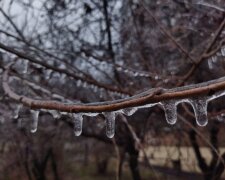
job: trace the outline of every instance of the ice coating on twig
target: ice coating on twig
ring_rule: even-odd
[[[48,112],[51,114],[54,119],[58,119],[62,116],[61,115],[57,110],[49,110]]]
[[[98,113],[83,113],[83,115],[91,117],[94,117],[100,114]]]
[[[130,116],[134,114],[138,109],[137,107],[131,107],[133,108],[128,108],[122,109],[122,113],[127,116]]]

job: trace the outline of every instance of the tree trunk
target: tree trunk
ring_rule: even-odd
[[[138,159],[139,151],[138,151],[134,149],[133,148],[133,152],[132,150],[128,152],[129,154],[129,164],[133,179],[134,180],[141,180],[141,178],[138,165]]]
[[[125,152],[121,151],[123,152],[120,152],[119,156],[120,154],[120,157],[118,169],[118,179],[121,180],[122,176],[122,170],[123,164],[125,157]]]

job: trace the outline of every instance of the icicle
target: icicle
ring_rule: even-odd
[[[58,111],[54,110],[49,110],[48,112],[51,114],[54,119],[58,119],[62,116],[61,115]]]
[[[86,88],[87,86],[87,82],[85,80],[83,83],[83,86],[81,87]]]
[[[130,116],[134,114],[138,109],[137,107],[133,107],[131,108],[127,108],[122,110],[122,113],[126,115],[126,116]]]
[[[221,52],[217,52],[216,55],[218,57],[222,56]]]
[[[22,72],[24,74],[26,74],[28,71],[28,65],[29,61],[28,60],[24,60],[24,68]]]
[[[223,47],[222,46],[221,51],[222,56],[225,56],[225,47]]]
[[[73,114],[74,120],[74,132],[75,136],[80,136],[82,132],[83,119],[83,115],[82,117],[83,114]]]
[[[211,59],[213,63],[216,63],[217,61],[217,56],[212,56]]]
[[[93,89],[96,94],[98,91],[98,87],[96,86],[94,86],[94,89]]]
[[[63,82],[65,81],[66,75],[67,74],[61,74],[60,77],[60,81]]]
[[[209,69],[213,69],[213,65],[211,59],[208,59],[208,65]]]
[[[76,86],[79,87],[81,86],[82,82],[80,79],[76,81]]]
[[[104,94],[104,89],[102,88],[99,89],[100,93],[100,98],[103,98]]]
[[[40,111],[37,111],[31,110],[32,117],[31,132],[31,133],[35,133],[37,131],[38,121]]]
[[[171,100],[167,101],[165,101],[161,102],[162,105],[165,113],[166,121],[170,124],[172,125],[176,123],[177,119],[177,105],[175,101]]]
[[[49,80],[53,71],[50,69],[48,70],[46,70],[45,76],[46,80]]]
[[[207,125],[208,121],[207,114],[207,99],[203,97],[201,98],[191,99],[190,101],[192,106],[194,110],[196,121],[199,126],[203,126]]]
[[[115,133],[115,113],[113,112],[106,112],[104,113],[106,124],[106,134],[108,138],[113,138]]]
[[[133,76],[136,77],[141,75],[137,72],[133,72]]]
[[[122,71],[122,68],[120,67],[116,67],[117,71]]]
[[[14,112],[15,113],[13,117],[14,119],[18,119],[19,117],[19,113],[22,106],[20,103],[19,106],[18,104]]]

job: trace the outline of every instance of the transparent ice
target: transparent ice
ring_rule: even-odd
[[[127,116],[130,116],[134,114],[138,109],[138,107],[131,107],[133,108],[128,108],[122,109],[122,113]]]
[[[172,100],[167,100],[169,101],[165,101],[161,102],[161,104],[164,110],[166,119],[167,122],[172,125],[176,123],[177,119],[177,105],[176,101]]]
[[[74,128],[74,132],[75,136],[80,136],[82,132],[83,118],[83,114],[79,113],[75,113],[73,114]]]
[[[206,97],[197,97],[199,98],[194,98],[190,99],[190,102],[194,110],[195,117],[196,119],[196,123],[200,126],[206,126],[208,122],[207,112],[207,108],[208,102]]]
[[[49,110],[48,112],[51,114],[54,119],[58,119],[62,116],[61,115],[57,110]]]
[[[107,137],[112,138],[114,137],[115,131],[115,112],[106,112],[102,114],[105,116],[106,128],[106,133]]]
[[[13,118],[16,119],[20,118],[19,117],[19,113],[22,107],[21,103],[20,105],[19,103],[16,107],[16,109],[15,109]]]
[[[37,111],[31,110],[32,119],[31,128],[31,133],[35,133],[37,131],[38,123],[39,115],[40,111]]]

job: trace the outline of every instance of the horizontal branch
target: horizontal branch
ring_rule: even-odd
[[[33,99],[23,96],[19,95],[12,91],[8,83],[10,67],[11,67],[12,63],[6,68],[3,74],[3,88],[6,94],[11,98],[26,105],[33,109],[50,109],[57,110],[65,112],[75,112],[73,113],[82,112],[98,112],[115,111],[126,108],[131,107],[141,106],[162,101],[174,99],[182,99],[194,97],[199,96],[211,96],[218,91],[225,89],[225,77],[210,81],[193,85],[185,86],[171,89],[155,88],[149,90],[131,97],[129,98],[112,101],[94,103],[82,104],[69,104],[55,101],[37,100]]]

